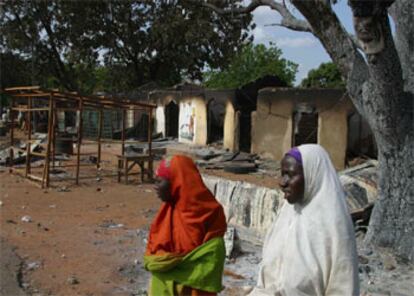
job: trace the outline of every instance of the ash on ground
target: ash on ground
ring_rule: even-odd
[[[360,295],[365,296],[406,296],[413,295],[414,283],[414,265],[401,260],[393,255],[386,249],[369,247],[364,242],[364,232],[357,232],[358,255],[360,286]],[[226,288],[220,294],[220,296],[244,295],[244,287],[249,286],[254,286],[256,282],[259,265],[261,258],[262,247],[250,243],[245,241],[238,241],[235,245],[239,245],[241,249],[234,258],[226,260],[223,284]]]

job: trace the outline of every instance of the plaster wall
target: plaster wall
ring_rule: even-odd
[[[198,145],[206,145],[207,143],[207,108],[204,99],[199,97],[193,99],[193,103],[195,110],[195,133],[194,137],[193,144]]]
[[[207,111],[205,103],[203,98],[199,97],[193,97],[195,98],[184,99],[180,101],[179,106],[180,110],[179,117],[179,142],[197,145],[206,145],[207,141]]]
[[[260,91],[257,103],[257,109],[254,119],[252,134],[252,153],[256,153],[269,158],[280,160],[286,151],[290,149],[292,144],[293,126],[293,113],[298,105],[305,104],[315,109],[318,114],[318,144],[322,145],[329,153],[334,165],[338,170],[344,168],[345,162],[347,142],[347,115],[353,107],[351,102],[348,97],[343,97],[343,91],[339,90],[319,89],[273,89],[268,88]]]
[[[350,107],[345,103],[341,103],[331,109],[319,113],[318,122],[318,143],[326,148],[336,169],[340,170],[344,169],[346,156],[348,130],[347,119],[348,111]]]
[[[259,96],[257,103],[257,110],[252,118],[254,121],[252,124],[252,153],[256,153],[262,155],[263,157],[278,160],[282,158],[284,154],[291,146],[292,122],[293,103],[290,99],[273,100],[271,96]]]
[[[224,125],[223,144],[223,148],[228,149],[233,152],[236,151],[236,134],[238,131],[236,116],[236,113],[234,108],[231,102],[229,100],[226,104],[225,112]]]
[[[156,133],[162,133],[163,136],[165,136],[165,108],[162,104],[162,106],[157,106],[156,110],[155,111],[155,129]]]

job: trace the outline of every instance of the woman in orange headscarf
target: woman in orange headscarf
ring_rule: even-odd
[[[176,155],[169,160],[163,160],[156,172],[156,189],[158,196],[163,202],[151,226],[144,263],[146,269],[152,273],[150,295],[158,296],[165,295],[214,295],[222,289],[221,282],[225,256],[225,252],[223,236],[226,230],[226,222],[224,212],[222,207],[205,185],[193,161],[188,157]]]

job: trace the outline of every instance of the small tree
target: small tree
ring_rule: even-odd
[[[237,88],[267,75],[272,75],[276,76],[291,86],[293,84],[297,71],[298,65],[281,57],[283,52],[275,46],[271,46],[267,48],[263,45],[255,45],[249,44],[244,46],[241,52],[235,56],[227,68],[220,70],[216,70],[205,73],[204,79],[206,87],[215,88]]]
[[[337,66],[331,62],[326,63],[322,63],[317,69],[313,69],[308,72],[308,76],[301,81],[301,87],[308,88],[345,88],[345,83]]]

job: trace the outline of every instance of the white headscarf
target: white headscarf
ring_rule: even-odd
[[[284,203],[264,242],[263,257],[260,267],[257,286],[253,289],[250,295],[285,295],[289,296],[322,295],[342,295],[346,296],[359,295],[358,269],[355,236],[353,227],[347,207],[344,193],[338,177],[326,151],[320,145],[308,144],[298,147],[302,157],[305,185],[305,195],[303,200],[299,203],[292,205],[287,202]]]

